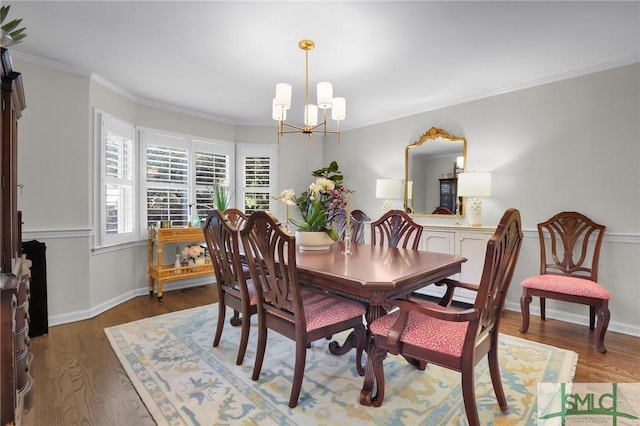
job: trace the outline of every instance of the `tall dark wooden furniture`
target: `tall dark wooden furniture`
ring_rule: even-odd
[[[0,124],[1,139],[0,160],[1,167],[0,226],[0,413],[0,424],[21,424],[25,398],[29,394],[32,384],[28,369],[32,358],[29,349],[28,325],[29,273],[24,270],[21,259],[21,216],[17,209],[17,123],[25,106],[25,102],[21,74],[13,71],[9,52],[3,47],[0,52],[0,66],[2,109]]]
[[[445,207],[450,211],[455,213],[457,206],[457,178],[443,178],[439,180],[439,187],[440,203],[439,207]]]

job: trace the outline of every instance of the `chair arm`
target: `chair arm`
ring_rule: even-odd
[[[399,352],[399,341],[408,319],[409,312],[413,311],[418,312],[431,317],[446,321],[457,322],[464,322],[473,320],[479,318],[479,312],[476,308],[471,308],[464,310],[457,310],[435,304],[427,306],[415,302],[399,299],[391,302],[392,305],[400,309],[398,319],[389,331],[386,341],[387,349],[391,354],[397,355]]]
[[[479,318],[479,311],[474,308],[470,308],[463,310],[454,309],[434,304],[426,305],[410,301],[398,299],[391,302],[391,304],[397,307],[403,312],[414,311],[440,320],[456,322],[462,322],[471,321]]]
[[[466,283],[446,278],[442,280],[435,283],[434,284],[438,286],[446,285],[447,289],[444,296],[442,298],[439,303],[440,306],[446,307],[450,306],[451,302],[452,302],[455,288],[462,288],[478,292],[480,286],[477,284]]]

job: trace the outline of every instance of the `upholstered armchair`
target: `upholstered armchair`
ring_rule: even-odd
[[[465,410],[470,425],[479,425],[474,385],[474,367],[486,354],[494,390],[502,413],[509,412],[501,381],[498,358],[498,347],[500,316],[517,261],[523,237],[519,210],[508,209],[504,214],[495,232],[487,244],[483,273],[479,284],[465,284],[465,288],[473,289],[478,293],[473,307],[461,310],[424,301],[397,300],[391,303],[398,309],[377,319],[370,324],[371,338],[367,360],[364,384],[360,396],[360,404],[380,407],[385,396],[385,382],[383,362],[388,353],[401,355],[420,370],[424,370],[429,363],[460,372]],[[449,285],[454,285],[453,281],[449,279]]]

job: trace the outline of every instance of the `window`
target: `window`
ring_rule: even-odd
[[[144,205],[147,214],[143,214],[145,229],[162,221],[169,221],[173,227],[187,226],[196,212],[203,220],[211,209],[215,208],[212,193],[214,184],[221,185],[227,189],[233,187],[234,182],[231,178],[234,155],[234,144],[226,142],[196,139],[183,135],[175,135],[153,130],[142,130],[141,135],[143,150],[143,168],[145,172],[143,183]]]
[[[238,146],[238,170],[241,175],[239,179],[241,183],[240,185],[238,197],[239,208],[248,214],[261,210],[275,210],[275,206],[272,194],[275,194],[277,181],[276,165],[277,145],[266,145],[242,144]]]
[[[276,205],[273,199],[277,182],[276,165],[277,145],[251,144],[238,144],[236,153],[236,144],[229,142],[193,138],[189,136],[150,129],[139,129],[136,136],[135,126],[96,110],[95,114],[96,168],[95,191],[96,195],[95,222],[100,225],[100,232],[96,232],[96,246],[101,247],[133,242],[146,237],[145,231],[151,226],[156,226],[163,221],[169,221],[173,227],[187,226],[197,211],[201,220],[205,219],[210,210],[217,207],[213,194],[214,185],[223,188],[229,207],[236,207],[249,214],[258,210],[273,210]]]
[[[146,178],[147,186],[146,195],[147,217],[147,227],[162,221],[170,221],[173,226],[186,226],[189,220],[188,173],[188,153],[186,149],[149,144],[145,146],[146,169]]]
[[[196,209],[201,218],[205,218],[209,211],[217,207],[214,197],[214,186],[217,185],[222,189],[222,193],[227,202],[227,208],[231,202],[230,196],[231,192],[230,187],[230,160],[229,155],[195,151],[195,181],[196,189],[195,195]]]
[[[100,149],[100,164],[99,197],[100,203],[97,216],[97,221],[100,225],[100,239],[98,244],[103,246],[134,241],[137,236],[135,225],[135,148],[134,139],[135,131],[133,125],[97,111],[95,117],[97,124],[96,128],[99,135]]]

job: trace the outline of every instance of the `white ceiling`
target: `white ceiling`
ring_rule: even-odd
[[[488,2],[386,1],[310,2],[134,1],[2,1],[11,5],[9,19],[22,18],[29,37],[10,49],[22,60],[43,59],[95,77],[117,88],[139,102],[244,125],[271,125],[271,101],[278,81],[294,85],[290,120],[300,123],[304,94],[304,52],[297,47],[299,39],[314,39],[317,48],[310,52],[310,83],[332,81],[335,95],[347,97],[347,118],[342,125],[343,129],[359,127],[466,101],[640,61],[640,1],[614,2],[610,1],[534,2],[508,1]]]

